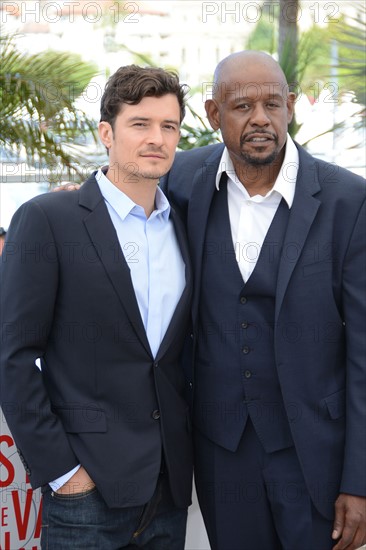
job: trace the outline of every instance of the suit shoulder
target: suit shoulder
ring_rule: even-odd
[[[332,194],[335,198],[343,196],[352,199],[352,197],[358,197],[358,201],[366,198],[366,180],[361,176],[335,163],[328,162],[313,156],[301,147],[299,147],[300,159],[300,168],[303,172],[303,175],[307,178],[311,177],[312,172],[320,187],[322,192]]]
[[[76,202],[79,195],[79,190],[67,191],[61,191],[55,192],[51,190],[45,193],[36,196],[29,200],[30,203],[34,203],[44,208],[61,205],[65,205],[70,204]]]
[[[208,145],[207,146],[199,147],[184,151],[177,152],[175,159],[174,164],[180,164],[188,162],[186,161],[195,162],[203,162],[212,155],[212,154],[221,149],[223,150],[224,146],[221,142],[216,144]]]
[[[317,167],[318,173],[322,178],[322,181],[328,181],[333,180],[334,182],[339,181],[340,183],[344,183],[348,181],[352,182],[352,184],[364,187],[366,183],[366,179],[360,175],[355,173],[350,170],[339,165],[335,163],[328,162],[324,160],[317,158],[313,157],[314,160]]]
[[[86,181],[87,182],[83,183],[81,188],[77,190],[67,191],[65,190],[56,192],[50,191],[32,198],[27,202],[36,204],[43,209],[48,210],[57,209],[70,208],[74,205],[78,205],[80,198],[80,193],[82,188],[86,188],[94,182],[96,181],[93,173]]]
[[[366,199],[366,180],[361,176],[352,172],[351,171],[336,164],[330,163],[316,159],[317,164],[318,180],[323,191],[328,192],[335,195],[335,198],[339,198],[343,197],[348,201],[352,201],[361,202]]]
[[[86,187],[91,184],[90,180],[97,181],[92,176],[83,184],[79,190],[55,192],[51,191],[35,196],[21,204],[12,217],[12,221],[11,225],[18,223],[20,219],[48,220],[46,223],[53,225],[55,223],[61,223],[65,226],[65,220],[75,219],[75,215],[80,209],[80,194],[84,186]]]

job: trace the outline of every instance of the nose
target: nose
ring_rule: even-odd
[[[251,114],[250,124],[253,126],[257,126],[264,127],[269,125],[271,121],[268,115],[264,106],[259,103],[255,105]]]
[[[147,138],[147,142],[150,144],[153,144],[158,146],[162,145],[164,140],[163,135],[162,129],[157,125],[152,125],[149,130]]]

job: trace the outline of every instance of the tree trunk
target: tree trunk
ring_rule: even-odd
[[[300,0],[280,0],[278,52],[278,59],[287,79],[291,91],[298,92],[298,27],[297,22],[301,15]],[[288,130],[291,136],[295,137],[299,127],[296,121],[294,113],[293,119],[289,126]]]
[[[297,76],[298,54],[298,27],[297,23],[301,13],[299,4],[299,0],[280,0],[279,27],[278,53],[279,57],[279,62],[286,75],[289,84],[296,82]]]

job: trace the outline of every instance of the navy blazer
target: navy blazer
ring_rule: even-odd
[[[340,167],[312,157],[301,147],[297,145],[300,160],[295,195],[289,218],[278,275],[274,335],[276,367],[291,430],[304,475],[314,503],[323,514],[331,518],[334,514],[334,502],[339,492],[366,496],[366,242],[366,187],[364,179]],[[178,154],[171,171],[162,181],[162,188],[186,221],[194,275],[195,289],[193,304],[193,336],[197,339],[197,320],[200,285],[206,283],[201,278],[202,255],[210,203],[215,190],[215,178],[224,145],[218,144]],[[222,386],[217,388],[213,380],[204,390],[214,403],[224,399]],[[204,432],[204,425],[195,426]],[[220,302],[218,298],[217,305],[219,316]]]
[[[186,285],[155,359],[152,355],[141,318],[128,267],[103,198],[93,174],[78,192],[50,193],[39,196],[22,205],[13,217],[1,261],[1,404],[33,488],[44,485],[70,470],[79,463],[83,465],[110,507],[136,506],[145,503],[152,495],[159,472],[163,445],[174,500],[178,507],[187,507],[191,498],[192,456],[188,407],[184,398],[184,378],[179,361],[189,315],[192,289],[192,276],[184,227],[172,209],[171,215],[186,268]],[[34,364],[36,357],[41,357],[42,372]]]

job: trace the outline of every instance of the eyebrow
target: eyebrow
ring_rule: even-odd
[[[148,117],[137,116],[133,116],[133,117],[128,118],[128,122],[148,122],[152,119]],[[161,122],[166,123],[176,125],[178,128],[180,124],[177,120],[173,119],[165,119]]]
[[[274,100],[272,99],[279,100],[284,100],[283,96],[279,93],[270,93],[268,94],[260,94],[267,100]],[[249,102],[253,101],[253,98],[251,98],[247,96],[240,96],[242,97],[238,97],[234,98],[233,102],[236,104],[247,101]],[[258,99],[258,95],[257,97],[255,99]]]

